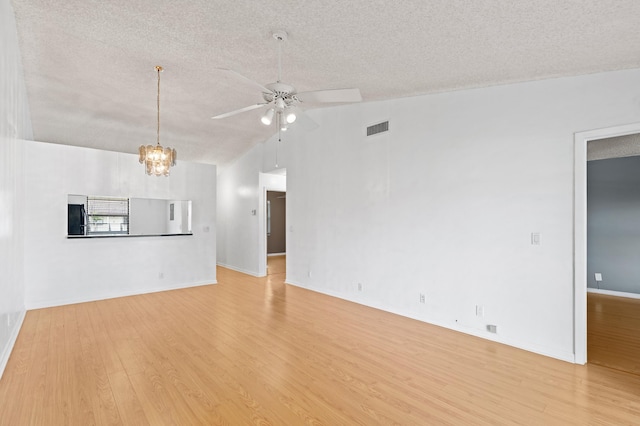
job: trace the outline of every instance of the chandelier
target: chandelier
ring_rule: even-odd
[[[168,147],[164,148],[160,145],[160,73],[164,69],[160,66],[156,66],[157,76],[157,145],[142,145],[139,149],[139,163],[145,163],[146,175],[165,176],[169,176],[170,167],[176,165],[177,155],[176,150]]]

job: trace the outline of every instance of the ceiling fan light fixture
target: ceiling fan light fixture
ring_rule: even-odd
[[[273,108],[269,108],[262,117],[261,120],[261,122],[265,125],[271,125],[274,115],[275,112]]]
[[[296,112],[294,107],[290,107],[286,109],[285,113],[285,117],[286,123],[291,124],[295,122],[297,118]]]

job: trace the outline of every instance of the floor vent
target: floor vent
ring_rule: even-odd
[[[380,123],[367,127],[367,136],[371,136],[377,134],[388,131],[389,129],[389,121],[385,121],[385,122]]]

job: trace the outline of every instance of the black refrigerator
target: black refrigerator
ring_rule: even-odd
[[[85,235],[85,208],[83,204],[68,204],[68,235]]]

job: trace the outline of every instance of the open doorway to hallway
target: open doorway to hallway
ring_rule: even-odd
[[[287,224],[286,217],[287,177],[285,168],[278,168],[268,172],[259,173],[259,177],[258,224],[258,272],[257,276],[263,277],[268,275],[268,262],[269,254],[274,255],[282,255],[287,252],[287,240],[291,231],[291,226]],[[286,256],[279,260],[286,264]],[[271,212],[273,203],[274,212]],[[283,216],[280,217],[280,209]],[[274,216],[273,220],[270,216]],[[270,234],[274,234],[272,238]],[[276,238],[275,234],[279,234]],[[270,245],[268,240],[271,240]]]
[[[267,275],[279,274],[286,273],[286,192],[282,191],[269,191],[268,189],[266,199],[266,218],[267,222],[266,227],[267,253]]]
[[[587,362],[640,375],[640,303],[640,225],[637,218],[640,214],[640,146],[640,134],[627,134],[587,142],[587,295]]]

